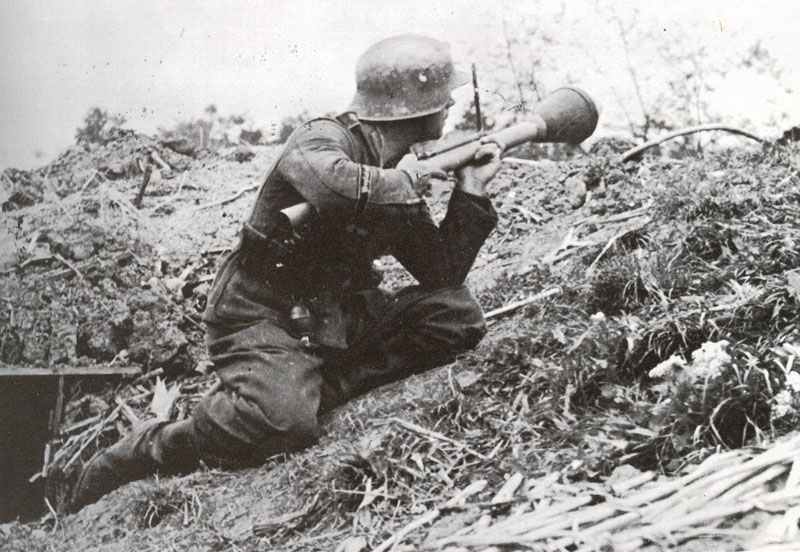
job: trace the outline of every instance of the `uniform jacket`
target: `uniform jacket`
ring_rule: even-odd
[[[324,296],[329,303],[339,301],[347,294],[379,285],[372,271],[372,260],[390,253],[407,269],[423,289],[436,289],[462,284],[480,248],[496,224],[497,216],[488,198],[479,197],[456,190],[451,196],[446,215],[437,227],[426,203],[415,191],[415,176],[406,171],[383,166],[375,141],[365,135],[355,116],[348,114],[337,119],[316,119],[303,124],[291,135],[284,149],[267,174],[246,227],[265,238],[274,233],[280,210],[301,202],[310,202],[317,211],[318,219],[303,235],[288,261],[280,260],[277,271],[268,253],[247,256],[268,265],[266,273],[242,271],[241,247],[234,250],[221,269],[213,287],[205,319],[212,324],[226,323],[236,325],[273,315],[272,310],[284,311],[299,297],[313,298]],[[246,264],[252,266],[254,260],[250,258]]]

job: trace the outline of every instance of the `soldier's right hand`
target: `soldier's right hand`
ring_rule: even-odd
[[[455,188],[474,195],[486,196],[486,185],[492,180],[499,170],[502,164],[500,156],[504,150],[504,146],[493,141],[486,141],[482,140],[472,162],[460,168],[455,171],[457,182]]]
[[[397,163],[396,168],[407,172],[411,178],[413,187],[420,197],[427,195],[430,191],[431,187],[431,179],[436,179],[447,180],[448,176],[445,171],[430,166],[423,161],[418,160],[414,153],[408,153]]]

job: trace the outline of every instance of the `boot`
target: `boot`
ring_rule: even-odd
[[[95,502],[104,495],[129,482],[144,478],[158,471],[162,463],[162,458],[160,442],[163,438],[162,434],[167,422],[152,420],[135,429],[128,435],[109,448],[97,452],[84,467],[73,491],[68,510],[75,512],[87,505]]]

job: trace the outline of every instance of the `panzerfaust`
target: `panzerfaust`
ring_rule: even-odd
[[[574,87],[564,87],[555,90],[535,106],[532,117],[526,121],[518,123],[493,133],[479,133],[466,140],[454,144],[435,146],[429,150],[424,147],[415,147],[414,152],[420,160],[434,170],[451,171],[467,164],[472,161],[482,142],[495,142],[506,150],[528,142],[578,144],[590,136],[595,130],[598,120],[598,111],[594,102],[586,92]],[[282,210],[294,229],[301,227],[314,217],[314,208],[308,203],[300,203]]]

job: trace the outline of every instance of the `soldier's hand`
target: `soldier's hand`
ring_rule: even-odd
[[[429,166],[423,161],[418,160],[414,153],[409,153],[402,158],[398,163],[396,168],[407,172],[411,178],[415,190],[421,197],[426,195],[430,192],[431,186],[431,179],[437,179],[446,180],[447,176],[446,172]]]
[[[457,179],[456,188],[470,194],[482,196],[486,195],[485,187],[494,177],[500,169],[502,162],[500,156],[503,150],[503,146],[493,141],[482,142],[480,147],[477,151],[472,162],[456,170],[455,172]]]

